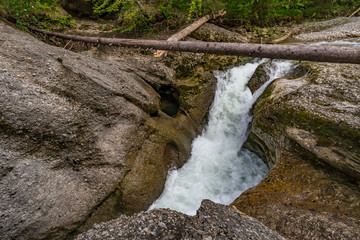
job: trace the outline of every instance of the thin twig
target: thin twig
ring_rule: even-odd
[[[64,47],[65,50],[66,48],[68,45],[68,44],[72,42],[72,40],[69,40]]]
[[[351,14],[348,18],[352,17],[353,16],[358,12],[360,11],[360,6],[358,9]]]

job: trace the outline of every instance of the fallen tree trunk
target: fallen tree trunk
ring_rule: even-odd
[[[285,40],[289,37],[291,37],[289,36],[293,33],[292,32],[291,30],[290,32],[283,36],[279,38],[272,40],[271,43],[276,44],[281,42]]]
[[[113,45],[125,47],[142,48],[147,49],[181,51],[187,52],[216,54],[266,58],[322,62],[349,63],[360,64],[360,47],[330,46],[298,45],[283,45],[261,44],[224,43],[212,42],[202,42],[180,41],[171,42],[164,40],[146,40],[130,39],[108,38],[92,37],[73,35],[71,35],[30,28],[34,31],[40,32],[48,35],[70,40],[96,44]]]
[[[178,41],[182,39],[197,29],[205,23],[210,20],[226,14],[226,13],[227,12],[222,10],[215,14],[209,14],[201,18],[193,23],[182,30],[173,35],[169,38],[168,37],[167,41]],[[155,58],[156,57],[160,57],[162,56],[167,52],[163,50],[159,50],[154,53]]]

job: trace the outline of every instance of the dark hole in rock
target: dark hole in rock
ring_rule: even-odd
[[[159,93],[161,97],[161,105],[160,107],[162,111],[170,116],[173,116],[177,114],[180,106],[179,101],[179,91],[173,87],[171,86],[164,86],[159,89]]]

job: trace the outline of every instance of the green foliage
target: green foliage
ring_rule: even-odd
[[[261,27],[269,26],[283,22],[294,21],[300,21],[310,18],[326,18],[338,15],[346,16],[357,9],[360,5],[360,0],[154,0],[150,1],[146,0],[85,0],[92,3],[94,12],[100,16],[116,19],[116,30],[122,32],[134,32],[143,33],[152,29],[156,26],[170,26],[177,22],[183,24],[203,15],[223,9],[227,11],[225,18],[235,21],[240,24],[249,24]],[[30,24],[34,24],[43,28],[50,28],[54,26],[61,28],[76,25],[70,15],[66,15],[59,10],[60,0],[0,0],[0,14],[3,15],[3,11],[20,26],[26,26]]]
[[[192,0],[189,5],[189,13],[188,20],[190,20],[193,15],[201,15],[202,5],[202,0]]]
[[[331,17],[337,14],[342,14],[346,15],[355,10],[360,4],[360,0],[155,0],[151,1],[139,0],[85,0],[92,2],[94,8],[94,12],[103,16],[116,16],[118,20],[118,30],[122,32],[136,31],[141,32],[145,32],[152,28],[155,24],[177,18],[180,16],[186,16],[188,22],[193,19],[205,14],[223,9],[228,12],[226,18],[234,20],[242,24],[250,24],[260,26],[269,26],[280,22],[297,21],[301,21],[307,18],[324,18]]]
[[[49,28],[55,26],[61,28],[68,26],[73,26],[76,24],[70,15],[64,15],[59,11],[58,6],[59,5],[58,0],[0,0],[0,7],[6,11],[7,17],[11,19],[15,19],[15,23],[21,28],[25,26],[32,24],[42,28]]]
[[[113,1],[109,0],[86,0],[93,3],[93,8],[95,13],[101,14],[108,13],[115,13],[119,11],[122,7],[127,8],[130,6],[133,6],[134,1],[118,0]]]
[[[147,29],[154,18],[154,15],[147,9],[143,7],[140,1],[132,0],[86,0],[93,4],[94,13],[101,15],[99,16],[108,15],[117,15],[119,24],[117,30],[121,32],[127,32],[131,31],[135,28],[141,29],[143,32]]]
[[[360,0],[223,0],[225,3],[229,18],[236,19],[242,23],[247,23],[261,26],[272,25],[279,22],[286,21],[301,21],[307,18],[315,18],[313,17],[323,18],[332,17],[341,14],[349,14],[352,9],[355,10],[360,4]]]
[[[208,12],[217,8],[210,5],[215,1],[205,0],[154,0],[150,5],[148,1],[132,0],[86,0],[93,4],[94,13],[96,13],[102,16],[112,16],[116,15],[118,20],[118,26],[117,30],[123,32],[127,32],[135,30],[142,32],[146,32],[148,30],[155,24],[162,21],[167,21],[174,18],[174,16],[187,15],[188,21],[195,17],[201,16],[204,12],[205,8]],[[206,3],[206,7],[204,7],[203,3]],[[220,2],[219,0],[214,2]]]

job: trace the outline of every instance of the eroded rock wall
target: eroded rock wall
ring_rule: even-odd
[[[269,227],[290,239],[355,239],[360,237],[360,150],[359,146],[360,138],[360,90],[360,73],[358,65],[317,63],[302,63],[301,66],[308,71],[274,81],[258,100],[254,110],[254,119],[248,141],[246,146],[264,158],[271,167],[270,173],[258,186],[242,194],[233,204],[246,213],[257,218]]]
[[[132,213],[144,210],[161,194],[168,169],[181,166],[189,157],[192,139],[199,133],[204,125],[215,87],[214,76],[205,71],[197,77],[199,81],[190,83],[190,79],[176,79],[176,72],[160,61],[140,56],[104,61],[45,44],[28,35],[0,22],[0,171],[0,235],[2,239],[62,239],[75,233],[79,230],[86,230],[94,223],[112,219],[123,213]]]

